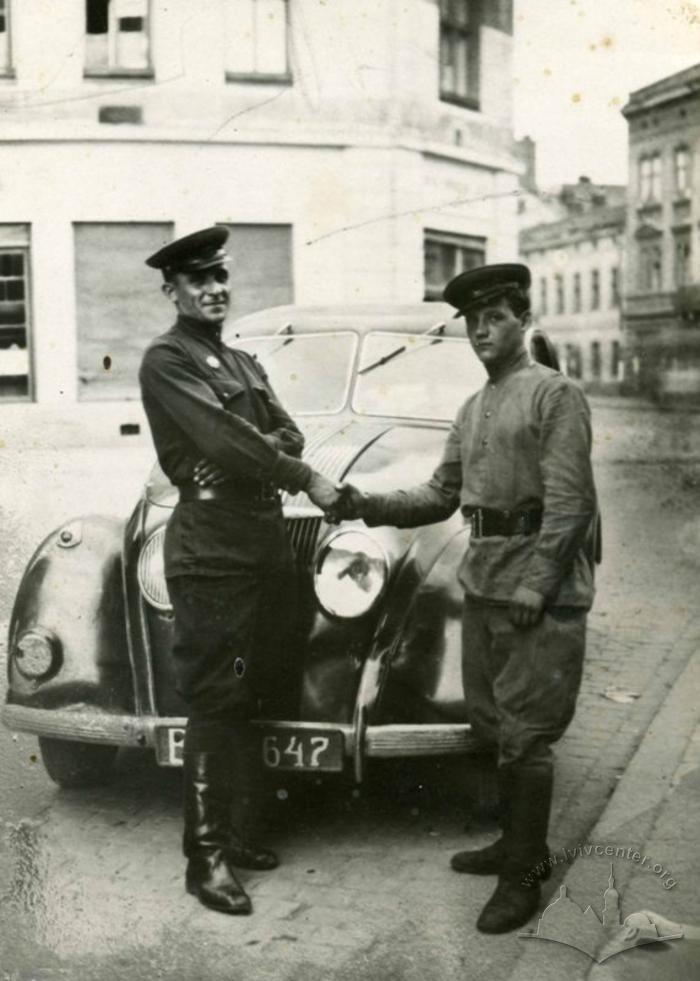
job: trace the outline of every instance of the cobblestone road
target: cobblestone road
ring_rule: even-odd
[[[413,790],[392,772],[391,791],[376,785],[354,794],[349,787],[289,786],[287,800],[277,800],[271,837],[282,853],[283,866],[272,874],[243,873],[255,904],[255,916],[240,920],[209,914],[183,893],[179,845],[179,773],[159,770],[147,756],[123,754],[118,783],[97,792],[60,792],[51,787],[39,764],[30,761],[37,748],[33,738],[1,733],[4,839],[0,857],[2,890],[0,979],[56,978],[65,981],[109,981],[113,978],[231,981],[238,979],[424,981],[507,978],[523,944],[513,935],[495,940],[475,933],[473,923],[494,883],[450,874],[447,861],[451,850],[487,843],[492,832],[474,825],[466,834],[461,800],[442,796],[439,787]],[[590,620],[589,653],[576,718],[560,745],[551,842],[553,849],[583,842],[664,696],[700,642],[700,617],[693,605],[700,562],[700,464],[695,460],[686,419],[661,418],[662,439],[650,415],[597,407],[597,477],[605,521],[605,560],[598,579],[598,599]],[[37,537],[35,525],[47,531],[58,518],[85,508],[69,506],[94,494],[97,510],[118,510],[138,482],[136,466],[126,474],[122,450],[62,455],[62,477],[51,498],[38,510],[35,495],[18,504],[0,492],[0,510],[14,533],[0,609],[6,618],[17,577]],[[16,472],[30,488],[50,463],[39,457],[18,461]],[[639,696],[626,703],[604,697],[612,688]]]

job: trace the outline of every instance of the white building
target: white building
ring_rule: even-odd
[[[218,221],[231,227],[234,315],[283,302],[413,301],[438,295],[446,280],[468,265],[514,258],[518,163],[513,154],[511,115],[512,0],[196,0],[0,0],[0,216],[0,397],[32,405],[3,406],[4,419],[40,420],[48,412],[112,433],[122,424],[142,422],[136,377],[141,352],[150,338],[168,328],[173,314],[144,258],[168,239]]]
[[[623,379],[624,357],[621,312],[621,291],[625,227],[625,186],[596,186],[583,177],[577,185],[565,185],[557,198],[566,216],[520,230],[520,254],[532,272],[532,296],[535,321],[548,333],[558,350],[562,367],[570,377],[582,380],[587,389],[602,391],[617,391]]]

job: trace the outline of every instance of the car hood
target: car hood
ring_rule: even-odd
[[[377,492],[408,486],[428,480],[439,459],[447,428],[434,424],[406,424],[390,420],[346,418],[318,420],[303,419],[298,421],[306,439],[304,459],[310,466],[334,481],[349,480],[363,490]],[[173,507],[177,501],[177,491],[156,468],[144,491],[148,502],[159,507]],[[304,492],[296,495],[285,495],[284,505],[289,508],[312,506]]]
[[[352,419],[339,426],[320,425],[313,433],[310,428],[306,430],[307,442],[304,458],[312,467],[334,481],[348,480],[364,491],[382,492],[423,482],[430,477],[439,459],[446,431],[435,426],[406,425],[395,421],[365,420]],[[304,493],[288,498],[284,501],[287,506],[309,504]]]

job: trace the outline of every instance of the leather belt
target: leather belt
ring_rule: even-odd
[[[271,482],[257,482],[248,484],[239,484],[227,483],[216,486],[201,487],[194,483],[179,485],[179,498],[181,502],[216,500],[225,500],[251,504],[271,505],[280,502],[280,497],[277,487]]]
[[[541,527],[542,517],[542,511],[537,509],[516,511],[504,511],[487,508],[475,508],[469,515],[471,523],[471,533],[473,538],[497,536],[527,535],[535,533]]]

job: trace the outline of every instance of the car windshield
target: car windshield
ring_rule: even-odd
[[[357,337],[353,332],[293,334],[237,339],[235,345],[256,356],[265,370],[280,401],[291,415],[336,413],[346,406]]]
[[[452,420],[461,404],[484,384],[485,370],[466,340],[384,332],[374,332],[365,336],[353,398],[353,407],[357,412],[369,415],[385,415],[419,419]]]

